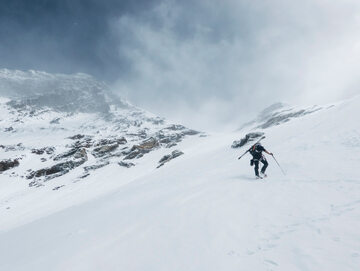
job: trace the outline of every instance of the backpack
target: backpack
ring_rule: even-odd
[[[262,146],[260,145],[262,144],[258,143],[254,145],[249,149],[250,154],[252,155],[256,153],[257,152],[259,151],[257,150],[259,146]]]

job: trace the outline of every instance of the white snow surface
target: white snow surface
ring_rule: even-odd
[[[268,179],[256,180],[249,164],[250,155],[237,159],[247,148],[230,149],[232,142],[243,137],[249,130],[242,130],[228,134],[211,134],[206,137],[188,137],[177,146],[185,154],[156,170],[159,159],[169,150],[160,149],[150,153],[138,160],[136,167],[124,168],[113,163],[96,171],[84,180],[73,182],[80,173],[76,169],[39,187],[28,187],[28,181],[18,176],[0,175],[0,270],[18,271],[23,270],[152,270],[192,271],[247,270],[310,271],[326,270],[357,271],[360,266],[360,120],[360,97],[358,96],[299,118],[262,130],[266,136],[262,144],[273,153],[286,173],[285,177],[269,155]],[[39,118],[29,119],[24,124],[17,127],[17,133],[1,133],[0,140],[3,145],[19,143],[20,138],[25,145],[46,146],[54,142],[60,142],[82,123],[97,126],[106,125],[94,115],[80,113],[66,119],[67,131],[44,127]],[[32,167],[31,157],[25,157],[25,166]],[[0,152],[0,160],[8,157],[9,153]],[[42,127],[41,138],[36,136]],[[66,185],[57,191],[52,188]],[[20,155],[22,151],[10,153]]]

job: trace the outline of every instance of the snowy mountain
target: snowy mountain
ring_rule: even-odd
[[[24,73],[4,70],[0,85],[4,89],[0,103],[0,161],[9,168],[0,173],[0,270],[237,270],[357,270],[360,265],[360,174],[357,169],[360,161],[360,123],[357,119],[360,112],[360,97],[330,105],[303,108],[277,104],[267,109],[256,119],[234,133],[205,135],[180,125],[171,124],[126,102],[109,98],[106,86],[85,75],[64,76],[33,72]],[[272,152],[287,174],[283,175],[274,160],[268,156],[268,178],[256,181],[247,155],[240,160],[236,159],[261,135],[266,135],[262,145]],[[75,94],[74,105],[66,108],[67,100],[48,101],[47,85],[52,85],[56,96],[59,90]],[[30,97],[25,92],[27,76],[31,83]],[[53,79],[61,84],[50,83]]]
[[[65,175],[76,169],[78,176],[75,181],[86,178],[95,170],[113,163],[126,167],[136,166],[135,160],[152,151],[163,148],[173,156],[178,156],[183,153],[175,148],[187,136],[196,136],[200,133],[180,125],[169,124],[164,120],[129,104],[114,96],[105,85],[86,75],[53,75],[42,72],[31,71],[27,72],[2,70],[0,81],[5,90],[3,95],[8,97],[0,99],[0,109],[2,117],[0,121],[0,129],[3,133],[2,144],[0,148],[4,150],[1,155],[3,169],[13,166],[11,171],[2,170],[4,176],[19,177],[31,180],[30,186],[43,186],[48,180]],[[25,90],[27,81],[30,86],[28,95]]]
[[[27,106],[34,108],[49,107],[52,109],[68,112],[99,112],[108,113],[110,102],[120,105],[125,106],[124,102],[118,99],[113,96],[109,97],[111,94],[106,84],[97,81],[89,75],[83,74],[68,75],[60,74],[51,74],[44,72],[30,70],[26,72],[16,70],[0,69],[0,96],[12,99],[11,105],[16,108],[24,108]]]

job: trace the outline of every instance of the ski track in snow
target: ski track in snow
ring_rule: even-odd
[[[276,271],[331,270],[354,271],[359,270],[360,262],[360,175],[358,169],[359,162],[360,122],[348,121],[348,117],[358,115],[360,108],[360,96],[337,105],[265,130],[266,138],[262,144],[274,154],[287,173],[284,177],[276,164],[269,156],[268,178],[256,181],[253,176],[253,168],[249,166],[249,155],[237,160],[244,149],[230,149],[231,141],[243,137],[246,132],[242,131],[230,134],[213,134],[205,138],[189,138],[180,143],[179,148],[186,154],[156,170],[157,161],[166,153],[162,150],[155,151],[140,159],[137,167],[128,169],[112,165],[99,169],[87,179],[76,181],[77,171],[49,181],[44,187],[29,188],[25,180],[0,175],[0,270],[188,270],[253,270]],[[2,137],[1,139],[17,143],[17,139]],[[66,184],[58,190],[51,189]],[[35,141],[29,134],[28,141]]]

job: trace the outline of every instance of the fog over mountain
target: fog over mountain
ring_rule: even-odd
[[[137,270],[206,271],[336,271],[358,271],[360,264],[360,124],[360,0],[141,0],[0,0],[0,271],[99,271]]]
[[[6,89],[0,96],[0,270],[76,271],[159,270],[186,270],[203,271],[234,270],[278,271],[331,270],[357,271],[360,264],[360,243],[359,232],[360,210],[360,175],[357,169],[360,162],[360,121],[355,121],[360,112],[360,96],[336,103],[305,107],[276,103],[260,112],[257,117],[233,132],[205,133],[164,119],[121,100],[115,103],[106,85],[85,74],[65,75],[34,71],[0,70],[0,87]],[[248,151],[259,139],[267,151],[268,168],[255,178],[256,169],[249,166],[250,155]]]
[[[128,98],[133,103],[161,115],[205,129],[220,129],[226,126],[238,126],[239,118],[245,121],[266,106],[276,102],[303,103],[307,104],[331,102],[352,96],[359,92],[360,2],[355,0],[338,1],[322,0],[288,1],[232,0],[186,1],[166,0],[132,1],[37,0],[31,1],[15,0],[0,2],[0,56],[2,68],[26,70],[32,69],[65,74],[88,73],[101,81],[105,81],[122,97]]]

